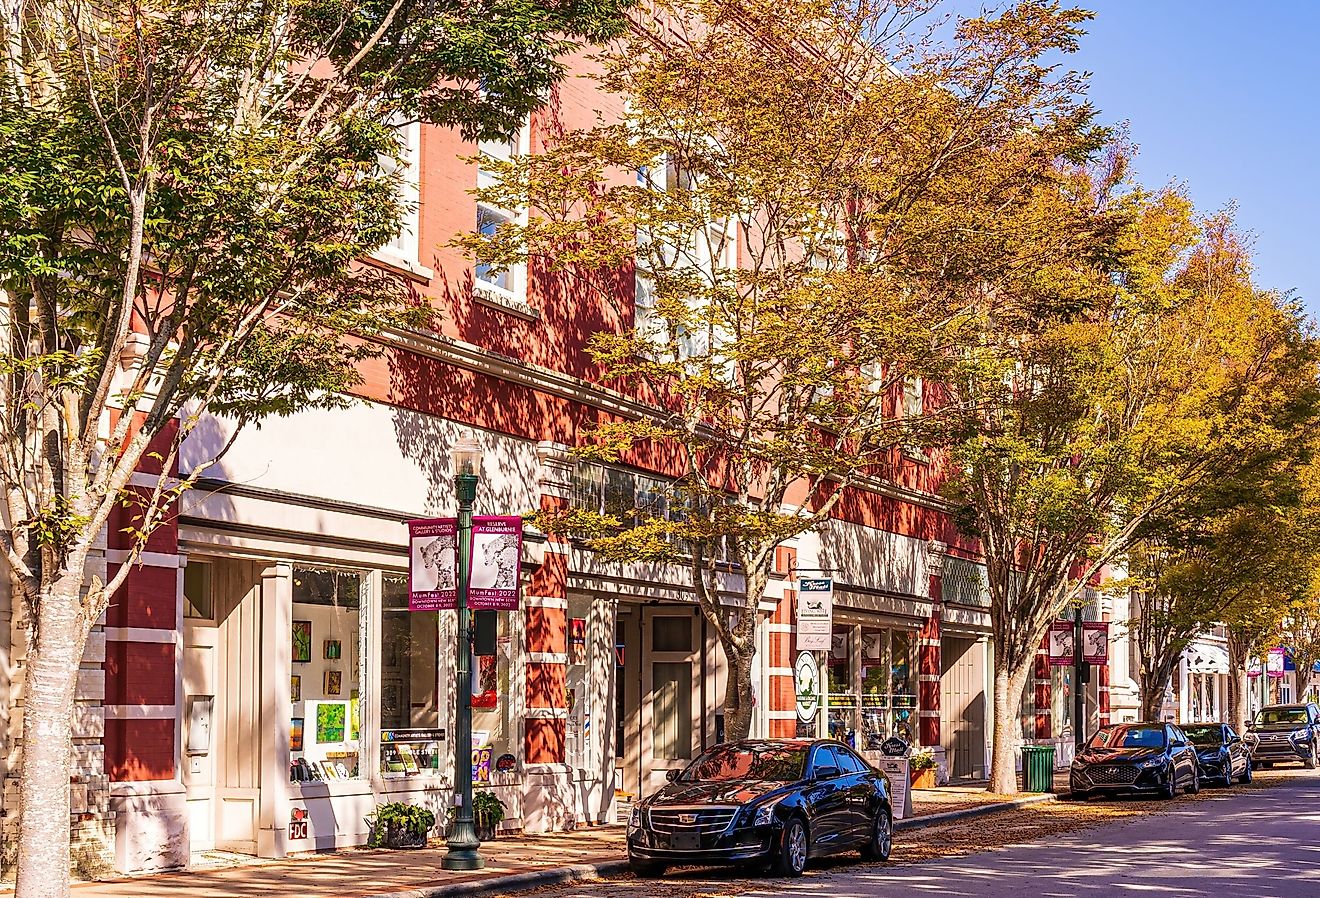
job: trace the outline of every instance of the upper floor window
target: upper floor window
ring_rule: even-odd
[[[400,153],[398,159],[382,156],[380,162],[382,170],[387,174],[400,173],[399,198],[404,208],[400,229],[393,239],[378,249],[373,255],[381,261],[414,270],[420,265],[419,254],[420,153],[420,123],[413,122],[399,127]]]
[[[504,266],[480,263],[475,266],[475,295],[478,300],[524,314],[534,314],[527,302],[526,264],[520,263]],[[515,136],[505,140],[481,141],[478,146],[478,187],[491,186],[494,182],[494,167],[528,152],[529,128],[525,125]],[[491,237],[503,226],[526,223],[526,210],[501,208],[484,202],[478,202],[476,214],[477,231],[484,236]]]

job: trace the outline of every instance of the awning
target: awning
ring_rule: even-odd
[[[1183,654],[1187,664],[1188,673],[1211,674],[1229,674],[1229,659],[1225,649],[1215,645],[1201,642],[1193,642]]]

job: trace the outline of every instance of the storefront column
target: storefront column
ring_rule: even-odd
[[[1100,664],[1095,667],[1098,692],[1098,726],[1103,727],[1109,725],[1111,713],[1110,702],[1110,677],[1108,664]]]
[[[768,704],[766,737],[771,738],[790,738],[796,735],[797,727],[793,666],[793,624],[797,595],[796,589],[786,586],[783,595],[770,615],[768,636],[769,650],[767,664]],[[796,565],[796,549],[781,546],[776,548],[774,556],[774,571],[789,577]]]
[[[563,536],[549,535],[543,562],[532,574],[525,615],[525,693],[524,758],[527,765],[564,764],[566,759],[567,719],[567,580],[570,545]],[[545,512],[565,510],[569,506],[573,460],[566,445],[546,441],[538,444],[537,453],[540,464],[540,509]]]
[[[1035,737],[1039,740],[1047,740],[1052,738],[1052,692],[1050,660],[1048,654],[1048,633],[1035,655],[1034,674],[1034,709]]]
[[[931,613],[920,629],[918,636],[919,731],[920,745],[933,748],[941,746],[940,713],[942,660],[941,629],[942,608],[941,595],[941,578],[933,575],[930,579],[930,591],[932,602]]]
[[[292,565],[280,562],[262,570],[261,605],[260,670],[251,672],[265,683],[260,732],[260,793],[258,803],[257,856],[277,859],[287,855],[290,781],[290,732],[291,706],[290,693],[293,586]]]

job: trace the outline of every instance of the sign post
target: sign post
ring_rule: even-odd
[[[826,652],[826,666],[832,642],[832,623],[833,583],[832,578],[803,578],[798,580],[797,624],[797,647],[800,652]],[[824,710],[817,718],[816,735],[828,735],[828,697],[826,680],[818,673],[816,679],[819,691],[817,708]]]

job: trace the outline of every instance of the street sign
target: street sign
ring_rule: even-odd
[[[833,590],[832,578],[810,578],[798,580],[797,620],[796,624],[797,648],[801,651],[829,651],[831,647]]]
[[[819,669],[814,654],[809,651],[800,651],[794,669],[795,676],[796,710],[798,719],[805,722],[814,720],[820,706],[820,678]]]

